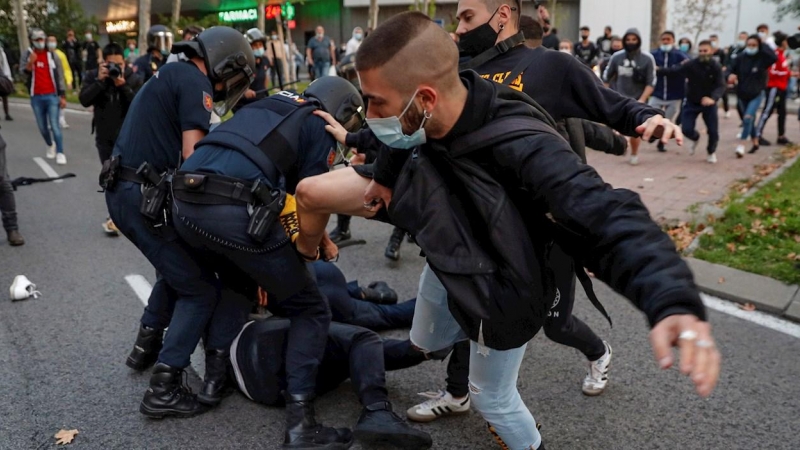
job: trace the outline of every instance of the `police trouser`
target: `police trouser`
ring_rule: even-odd
[[[571,315],[575,300],[575,268],[573,258],[566,254],[558,244],[554,244],[549,255],[549,265],[554,272],[555,281],[558,292],[553,304],[548,311],[543,328],[546,335],[550,340],[576,349],[582,352],[589,361],[595,361],[604,355],[606,349],[604,343],[583,321]],[[456,343],[448,363],[447,374],[447,391],[456,397],[464,397],[468,391],[469,353],[469,343]]]
[[[304,263],[291,245],[279,221],[275,220],[263,243],[256,242],[247,233],[250,216],[245,205],[224,204],[220,205],[205,205],[174,200],[173,219],[176,231],[197,252],[215,257],[215,268],[227,266],[237,268],[269,293],[268,307],[274,314],[289,318],[291,322],[286,358],[287,392],[295,395],[313,394],[318,368],[323,355],[331,316],[328,306]]]
[[[221,273],[219,281],[209,261],[198,258],[186,244],[179,239],[174,229],[168,224],[155,228],[139,211],[142,194],[140,184],[124,180],[118,182],[114,188],[106,192],[106,200],[110,216],[123,234],[138,248],[157,270],[159,276],[153,290],[151,301],[155,299],[157,304],[149,305],[142,320],[145,325],[161,328],[168,322],[168,329],[158,361],[173,367],[184,368],[189,365],[190,357],[202,336],[206,333],[206,346],[210,348],[226,348],[239,330],[225,328],[244,319],[230,319],[226,314],[241,317],[238,312],[247,305],[252,297],[224,293],[220,302],[221,280],[227,286],[239,287],[243,284],[232,281],[227,273]],[[207,325],[215,314],[224,317],[214,322],[223,326],[215,328]],[[174,313],[170,310],[174,299]],[[254,292],[256,287],[251,286],[250,290]]]

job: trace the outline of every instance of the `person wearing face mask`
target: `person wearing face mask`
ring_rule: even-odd
[[[725,75],[729,72],[731,67],[736,59],[742,55],[745,47],[748,36],[747,32],[742,31],[739,34],[736,42],[729,47]],[[736,89],[736,85],[728,82],[727,88],[729,94],[734,94]],[[741,122],[743,122],[744,113],[739,109],[737,101],[736,110]]]
[[[597,63],[600,53],[598,49],[590,39],[590,28],[587,26],[582,26],[580,30],[581,41],[575,46],[575,54],[583,63],[589,67],[593,67]]]
[[[614,35],[611,39],[611,53],[607,55],[600,61],[598,65],[599,71],[599,76],[602,80],[602,75],[609,63],[613,54],[623,50],[624,45],[621,37]],[[616,80],[612,80],[609,84],[609,88],[616,91]]]
[[[286,75],[288,71],[285,49],[279,38],[279,35],[274,30],[266,44],[266,56],[270,64],[271,81],[273,88],[283,89],[284,85],[288,81]]]
[[[66,54],[57,48],[58,44],[56,37],[53,35],[49,35],[47,41],[47,46],[48,50],[55,53],[59,58],[64,69],[64,77],[66,86],[72,86],[74,81],[72,71],[68,69],[69,65]],[[62,129],[68,129],[70,125],[66,122],[65,115],[65,108],[59,109],[59,123]]]
[[[265,46],[267,39],[265,35],[257,28],[251,28],[244,34],[252,49],[255,59],[255,76],[249,87],[233,109],[236,113],[240,108],[257,100],[266,97],[266,91],[268,87],[268,76],[270,63],[265,54]]]
[[[75,91],[78,89],[82,80],[82,69],[83,65],[81,56],[82,50],[82,43],[76,39],[74,31],[70,29],[67,32],[67,36],[65,40],[62,44],[62,48],[67,56],[70,69],[72,71],[73,83],[72,87]]]
[[[709,41],[711,42],[714,53],[714,60],[722,67],[723,73],[727,73],[728,57],[728,53],[725,48],[720,47],[718,34],[711,34],[709,37]],[[730,108],[728,94],[727,96],[727,89],[725,93],[721,98],[724,112],[725,119],[730,118]]]
[[[659,76],[667,74],[680,76],[686,79],[686,95],[682,112],[682,130],[685,137],[691,141],[689,155],[694,155],[699,143],[700,136],[695,126],[698,115],[702,115],[708,133],[707,156],[706,162],[713,164],[717,162],[716,148],[719,141],[717,101],[724,94],[726,86],[721,65],[714,58],[714,49],[710,41],[703,41],[698,45],[699,57],[685,63],[666,67],[659,67],[658,72]]]
[[[771,34],[770,36],[769,27],[767,24],[761,24],[757,26],[757,36],[760,38],[761,42],[769,46],[772,50],[776,50],[777,46],[775,40]]]
[[[738,107],[743,117],[743,123],[742,130],[739,136],[740,141],[735,150],[738,159],[744,156],[748,139],[752,140],[752,146],[749,152],[754,154],[759,148],[759,140],[757,134],[757,126],[755,122],[757,111],[763,100],[765,87],[767,82],[769,68],[778,60],[775,52],[756,35],[751,35],[746,41],[746,45],[740,56],[733,60],[728,72],[728,84],[736,84],[736,91]]]
[[[543,19],[543,26],[544,34],[542,44],[543,47],[551,49],[558,49],[561,40],[558,36],[554,29],[551,25],[549,16]]]
[[[654,91],[656,83],[655,69],[656,65],[652,54],[641,51],[642,40],[639,31],[635,28],[630,28],[623,37],[624,52],[619,52],[613,55],[603,74],[603,80],[607,86],[616,79],[616,86],[615,90],[624,96],[631,98],[643,103],[647,102],[650,96]],[[630,137],[629,142],[631,150],[630,165],[638,165],[638,151],[641,141],[638,137]]]
[[[102,59],[102,55],[100,45],[93,40],[93,36],[91,30],[86,30],[84,37],[85,41],[83,45],[83,60],[85,61],[84,70],[96,70]]]
[[[559,44],[558,51],[572,55],[574,55],[573,46],[573,42],[568,39],[562,39]]]
[[[611,26],[606,26],[604,29],[604,34],[597,39],[597,47],[604,57],[609,56],[614,53],[611,47],[611,43],[613,35]]]
[[[165,25],[154,25],[148,30],[147,37],[147,54],[141,56],[134,62],[133,71],[143,77],[145,83],[156,74],[159,70],[165,64],[173,44],[173,34]]]
[[[64,151],[62,130],[59,121],[59,109],[66,108],[66,85],[64,75],[64,68],[59,57],[46,47],[46,35],[42,30],[34,29],[31,33],[31,41],[34,47],[24,52],[20,64],[20,72],[25,77],[31,98],[31,104],[39,130],[47,145],[46,155],[47,159],[55,159],[57,164],[64,165],[67,161]]]
[[[345,52],[345,56],[353,54],[357,51],[363,39],[363,31],[361,27],[355,27],[353,30],[351,39],[347,43]]]
[[[775,53],[778,60],[769,68],[766,89],[766,103],[756,127],[756,135],[759,140],[759,145],[772,145],[769,141],[763,138],[763,132],[767,123],[773,112],[777,110],[777,119],[778,137],[776,142],[781,145],[790,145],[791,143],[785,135],[786,131],[786,104],[788,100],[787,91],[791,74],[790,63],[786,55],[788,50],[787,35],[777,31],[774,36],[774,41],[777,47]]]
[[[683,100],[685,93],[685,78],[678,74],[672,74],[666,72],[656,76],[656,84],[652,96],[649,100],[650,105],[663,110],[666,118],[674,121]],[[685,53],[675,48],[675,34],[671,31],[665,31],[660,35],[661,46],[651,52],[658,68],[667,68],[680,65],[689,58]],[[665,153],[666,149],[663,143],[659,143],[657,149]]]
[[[687,56],[691,56],[692,50],[692,44],[691,40],[687,37],[681,37],[678,43],[678,49],[682,52],[686,54]]]
[[[306,57],[310,66],[313,66],[314,77],[315,79],[323,76],[327,76],[331,66],[336,64],[335,52],[336,52],[335,46],[332,40],[324,34],[325,29],[321,26],[317,26],[315,32],[315,36],[310,39],[306,47]]]
[[[123,57],[127,65],[132,65],[139,56],[138,48],[135,39],[128,39],[126,42],[126,46],[123,53]]]

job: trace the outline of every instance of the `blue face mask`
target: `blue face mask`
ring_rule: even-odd
[[[757,54],[759,50],[757,47],[753,48],[749,47],[747,47],[744,49],[744,53],[748,55],[753,55]]]
[[[680,44],[680,50],[683,52],[687,52],[690,50],[690,46],[687,44]]]
[[[663,52],[670,52],[673,48],[674,46],[671,44],[665,44],[660,47]]]
[[[418,90],[415,90],[414,94],[400,116],[395,116],[384,118],[365,119],[368,126],[379,140],[388,147],[398,149],[410,149],[426,143],[426,138],[425,131],[423,127],[425,122],[433,116],[425,111],[423,111],[423,119],[418,129],[411,136],[403,134],[402,124],[400,119],[407,111],[411,106]]]
[[[258,49],[254,49],[253,52],[255,57],[262,57],[265,51],[263,48],[256,48]]]

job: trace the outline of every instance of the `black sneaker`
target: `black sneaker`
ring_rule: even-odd
[[[787,137],[779,137],[776,142],[781,145],[793,145],[794,143],[786,138]]]
[[[398,300],[397,292],[390,288],[386,282],[380,281],[369,283],[368,288],[361,288],[364,300],[367,301],[378,304],[396,304]]]
[[[401,229],[395,227],[390,237],[389,242],[385,250],[385,256],[389,259],[397,262],[400,258],[399,250],[405,236],[405,232]]]
[[[370,448],[381,445],[390,445],[397,448],[406,449],[426,449],[432,447],[432,440],[429,434],[410,426],[393,412],[389,402],[379,402],[365,407],[353,432],[356,438],[366,447]]]
[[[758,145],[761,146],[768,146],[772,145],[771,142],[762,137],[759,137],[758,140]]]
[[[753,145],[749,151],[748,150],[748,154],[753,154],[757,152],[759,150],[760,146],[758,145]]]
[[[5,118],[6,121],[13,121],[13,119],[10,115],[6,115]]]
[[[664,144],[661,142],[660,141],[657,145],[657,148],[658,152],[665,152],[667,151]]]

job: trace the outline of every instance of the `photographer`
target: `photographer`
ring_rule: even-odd
[[[125,64],[122,47],[114,43],[105,46],[102,52],[104,61],[97,69],[86,72],[79,97],[81,104],[85,107],[94,107],[93,130],[96,134],[95,140],[101,164],[110,158],[116,140],[136,91],[142,85],[142,77],[136,74]],[[107,234],[117,236],[118,232],[112,221],[108,218],[103,227]]]

